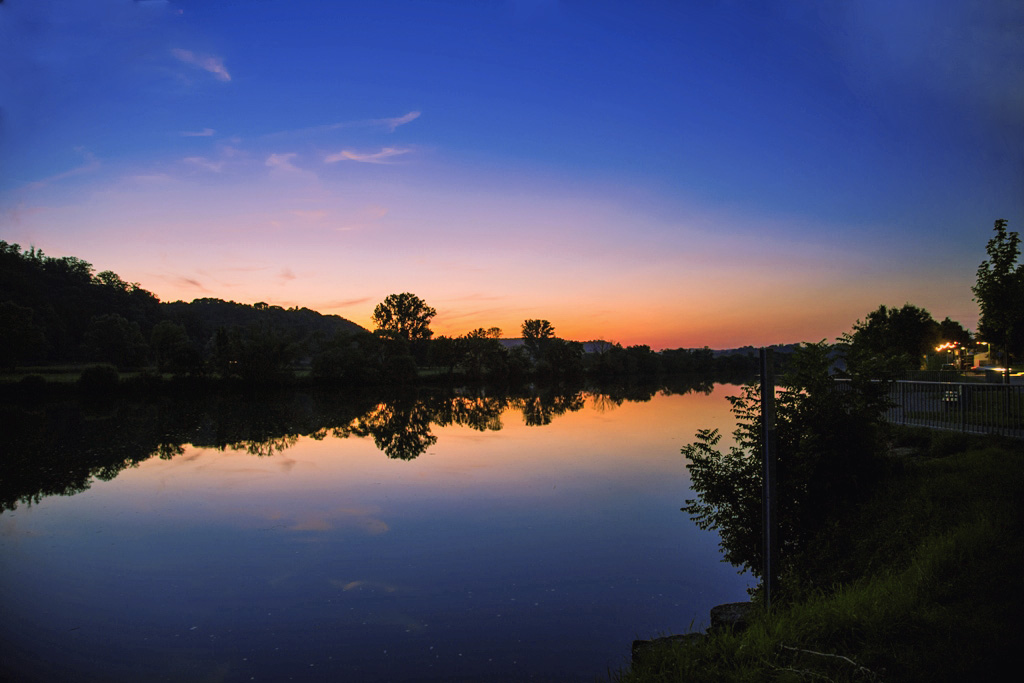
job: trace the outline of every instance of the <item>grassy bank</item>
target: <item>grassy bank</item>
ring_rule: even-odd
[[[768,614],[760,612],[747,632],[714,634],[692,644],[677,644],[657,649],[617,678],[622,681],[926,681],[998,680],[1017,667],[1024,599],[1020,570],[1024,554],[1024,442],[919,433],[909,440],[915,444],[915,455],[892,456],[891,471],[867,502],[836,523],[806,562],[828,567],[837,582],[829,589],[801,593],[799,585],[787,587],[796,598]]]

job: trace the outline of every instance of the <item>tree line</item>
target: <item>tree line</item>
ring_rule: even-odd
[[[246,366],[284,363],[318,345],[318,340],[342,332],[354,333],[365,330],[340,316],[322,315],[307,308],[285,308],[259,303],[250,305],[210,298],[164,303],[137,283],[126,282],[111,270],[95,273],[92,264],[75,257],[50,257],[34,247],[23,251],[19,245],[0,240],[0,370],[27,365],[108,363],[122,370],[152,366],[160,371],[182,374],[203,374],[230,367],[234,373],[259,370]]]
[[[584,377],[606,380],[681,374],[744,378],[756,369],[753,348],[731,356],[719,356],[706,349],[655,352],[645,345],[627,346],[609,342],[580,343],[559,338],[548,320],[528,319],[522,323],[519,340],[504,339],[499,327],[479,328],[457,336],[435,336],[430,326],[437,311],[413,293],[391,294],[375,308],[372,319],[376,329],[370,331],[337,315],[324,315],[307,308],[284,308],[264,303],[245,304],[213,298],[164,303],[137,283],[126,282],[113,271],[96,272],[90,263],[75,257],[49,257],[40,250],[0,241],[0,370],[40,366],[102,364],[103,369],[89,368],[86,380],[98,384],[117,382],[118,371],[148,371],[166,375],[236,380],[261,383],[288,383],[299,373],[321,382],[356,386],[406,384],[428,377],[465,381],[579,380]]]
[[[457,336],[435,336],[430,326],[437,310],[409,291],[390,295],[374,308],[372,332],[339,316],[296,307],[287,309],[265,303],[245,304],[209,298],[164,303],[137,283],[126,282],[111,270],[95,273],[91,264],[74,256],[56,258],[0,240],[0,369],[10,370],[18,366],[99,363],[113,366],[93,375],[98,382],[116,381],[118,370],[149,370],[164,374],[266,383],[293,382],[297,371],[317,381],[354,386],[405,384],[429,378],[465,381],[570,381],[585,378],[608,381],[680,375],[696,375],[743,382],[757,371],[757,350],[748,347],[726,355],[706,348],[654,351],[647,345],[624,346],[610,341],[577,342],[559,338],[550,320],[524,319],[515,339],[506,339],[499,327],[477,328]],[[929,353],[942,343],[970,344],[973,335],[950,317],[937,322],[928,311],[908,303],[898,308],[878,307],[841,337],[832,355],[840,354],[848,365],[882,378],[921,369]],[[1018,264],[1019,238],[999,219],[973,289],[981,310],[979,331],[1006,359],[1019,358],[1024,352],[1024,267]],[[783,348],[779,370],[784,370],[790,348]]]

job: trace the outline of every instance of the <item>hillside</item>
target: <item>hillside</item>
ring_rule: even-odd
[[[96,272],[90,263],[75,257],[50,257],[35,248],[23,252],[20,246],[0,241],[0,366],[10,367],[17,364],[104,361],[130,365],[145,363],[152,347],[166,341],[169,331],[183,342],[180,326],[196,354],[210,343],[217,329],[263,329],[290,343],[302,346],[315,338],[329,339],[336,336],[366,332],[361,326],[336,315],[324,315],[306,308],[286,309],[261,303],[250,305],[216,299],[198,299],[190,303],[181,302],[161,303],[157,297],[136,283],[128,283],[111,271]],[[161,333],[155,338],[152,332],[162,325]]]

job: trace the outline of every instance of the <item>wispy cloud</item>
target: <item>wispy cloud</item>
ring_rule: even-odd
[[[6,222],[12,225],[19,225],[23,219],[48,210],[48,207],[40,206],[25,206],[24,202],[20,202],[5,210],[0,215],[0,223]]]
[[[208,291],[206,287],[200,282],[196,279],[182,276],[179,276],[174,279],[178,284],[187,286],[195,288],[202,291]]]
[[[96,170],[101,166],[100,162],[87,150],[83,148],[76,148],[76,151],[82,154],[85,160],[85,163],[66,171],[49,176],[40,180],[29,183],[25,187],[28,189],[38,189],[58,181],[71,177]]]
[[[215,130],[211,128],[205,128],[201,131],[183,131],[179,134],[184,137],[208,137],[214,135]]]
[[[371,297],[360,298],[343,300],[327,302],[324,307],[328,309],[345,308],[366,303],[371,301]]]
[[[421,115],[421,111],[411,111],[403,116],[399,117],[381,119],[373,121],[373,123],[378,123],[386,126],[391,131],[393,131],[400,126],[413,121]]]
[[[276,168],[285,171],[298,171],[301,170],[291,163],[291,159],[296,157],[298,153],[275,154],[277,153],[269,155],[265,162],[265,165],[272,168]]]
[[[405,149],[386,147],[380,151],[375,153],[360,153],[350,150],[343,150],[335,154],[329,155],[324,159],[324,163],[333,163],[346,160],[368,163],[387,163],[390,158],[406,154],[412,151],[411,149]]]
[[[226,82],[231,80],[231,76],[225,66],[221,57],[198,54],[191,51],[178,48],[173,48],[171,52],[173,56],[182,62],[204,70],[212,74],[218,79]]]
[[[264,137],[270,137],[316,133],[346,128],[375,127],[382,127],[392,132],[399,127],[421,117],[421,111],[411,111],[403,116],[374,119],[367,119],[344,121],[324,125],[274,132]]]
[[[224,161],[212,161],[202,157],[187,157],[183,159],[184,162],[193,164],[214,172],[221,172],[224,165]]]
[[[289,268],[283,268],[278,275],[277,277],[283,281],[288,281],[295,280],[296,276],[293,271]]]
[[[315,221],[322,219],[327,216],[327,212],[323,210],[294,210],[290,212],[297,217]]]

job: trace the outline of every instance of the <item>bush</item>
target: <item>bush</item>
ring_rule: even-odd
[[[830,361],[826,344],[805,344],[795,352],[790,371],[783,379],[776,400],[778,533],[781,571],[792,575],[792,560],[808,549],[812,540],[831,525],[843,507],[863,496],[878,471],[875,458],[881,452],[880,415],[884,402],[883,385],[855,378],[848,390],[838,391],[829,373]],[[717,430],[699,430],[696,442],[683,448],[696,499],[687,500],[684,508],[702,529],[718,530],[726,560],[760,576],[763,570],[761,512],[762,467],[760,386],[747,385],[740,396],[730,397],[737,420],[734,446],[726,454],[715,449],[721,437]]]
[[[113,391],[118,387],[120,379],[118,371],[113,365],[105,364],[98,364],[86,367],[82,372],[78,380],[77,384],[80,389],[88,393],[107,393]]]

